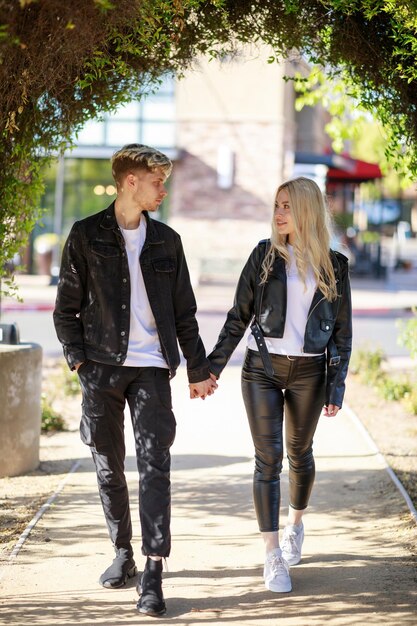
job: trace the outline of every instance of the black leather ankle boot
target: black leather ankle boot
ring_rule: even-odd
[[[116,549],[116,556],[112,563],[100,577],[99,582],[103,587],[110,588],[118,588],[124,586],[128,578],[132,578],[137,574],[137,570],[133,556],[132,550],[127,548]]]
[[[138,592],[140,596],[137,606],[138,611],[147,615],[156,616],[163,615],[166,611],[166,607],[162,591],[162,560],[156,561],[148,557],[138,588]]]

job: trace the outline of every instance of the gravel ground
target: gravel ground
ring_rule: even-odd
[[[384,399],[373,389],[360,383],[356,376],[350,375],[347,384],[347,389],[345,401],[356,414],[369,433],[386,460],[406,489],[416,509],[417,507],[417,417],[407,412],[401,402],[388,401]]]
[[[88,452],[80,442],[78,432],[80,409],[80,395],[62,397],[60,390],[62,389],[62,361],[47,361],[44,365],[44,391],[50,398],[54,398],[53,407],[65,417],[68,431],[41,436],[41,464],[37,470],[24,476],[0,479],[0,560],[7,557],[21,534],[40,506],[49,498],[71,467],[73,461],[81,455],[88,456]],[[417,507],[417,456],[415,443],[417,438],[417,416],[410,416],[399,402],[388,402],[379,397],[374,390],[360,383],[355,376],[350,376],[347,385],[346,403],[358,415],[380,450],[407,490],[415,506]]]

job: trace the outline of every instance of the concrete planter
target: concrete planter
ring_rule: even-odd
[[[36,344],[23,343],[16,345],[0,345],[0,477],[20,475],[35,469],[39,464],[39,450],[41,423],[41,389],[42,367],[42,347]]]

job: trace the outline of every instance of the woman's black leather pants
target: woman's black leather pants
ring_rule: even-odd
[[[255,509],[259,526],[260,532],[270,532],[279,530],[280,486],[280,476],[283,458],[283,425],[285,412],[285,444],[289,465],[289,486],[290,504],[294,509],[301,510],[307,508],[315,476],[315,467],[312,447],[314,434],[325,400],[325,354],[309,357],[292,357],[270,354],[275,373],[273,378],[266,375],[259,353],[248,349],[242,371],[242,392],[255,449],[255,465],[253,489]]]

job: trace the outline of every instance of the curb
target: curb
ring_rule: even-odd
[[[43,516],[47,510],[49,510],[57,497],[63,489],[69,480],[72,474],[77,471],[82,461],[78,460],[75,461],[70,469],[63,479],[62,479],[53,493],[45,503],[40,507],[19,538],[11,552],[4,567],[0,571],[0,581],[6,573],[6,567],[10,565],[17,556],[31,532],[36,525]]]
[[[42,311],[53,311],[55,307],[54,308],[54,304],[48,303],[42,303],[14,304],[3,304],[1,307],[2,312],[19,312]]]
[[[351,313],[355,316],[378,315],[388,315],[396,313],[399,314],[406,312],[412,312],[416,305],[406,305],[398,307],[373,307],[353,308]],[[35,302],[30,303],[3,303],[1,306],[1,312],[19,312],[42,311],[53,311],[55,307],[55,303]],[[209,313],[217,312],[210,309],[206,309],[203,307],[199,307],[197,312],[202,313],[211,312]],[[223,309],[218,311],[218,313],[225,314]]]

